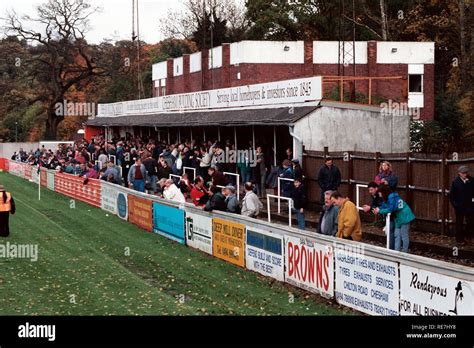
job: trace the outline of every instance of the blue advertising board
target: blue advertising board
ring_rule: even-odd
[[[185,229],[184,216],[185,212],[181,209],[154,202],[153,205],[153,231],[168,238],[178,242],[185,245]]]

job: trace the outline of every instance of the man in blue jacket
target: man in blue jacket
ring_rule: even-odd
[[[469,167],[463,165],[458,168],[458,175],[452,183],[449,195],[450,200],[455,210],[456,220],[456,239],[459,244],[466,239],[471,239],[474,233],[474,181],[469,174]],[[466,219],[466,229],[464,229],[464,222]]]
[[[147,174],[145,166],[142,163],[140,158],[137,158],[135,164],[132,165],[129,171],[128,176],[128,180],[130,188],[132,188],[137,191],[141,192],[145,192],[145,184],[147,180]]]

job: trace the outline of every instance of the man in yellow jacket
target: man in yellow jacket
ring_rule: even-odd
[[[361,223],[359,213],[357,207],[347,197],[343,197],[339,192],[336,191],[331,194],[331,199],[334,204],[339,207],[338,220],[338,229],[336,237],[340,238],[353,240],[356,241],[360,241],[362,236]]]
[[[13,198],[9,192],[5,192],[4,186],[0,184],[0,237],[9,237],[9,214],[15,214],[15,204]]]

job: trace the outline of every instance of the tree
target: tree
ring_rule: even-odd
[[[248,27],[248,23],[242,1],[230,0],[184,0],[184,11],[169,11],[166,18],[160,20],[160,29],[164,36],[168,38],[191,40],[195,42],[199,49],[208,48],[218,46],[225,42],[230,42],[241,41],[245,36],[246,31]]]
[[[55,138],[58,125],[63,119],[64,115],[56,115],[56,103],[62,103],[65,95],[73,86],[78,86],[81,82],[88,81],[95,76],[106,75],[106,70],[96,64],[95,59],[100,52],[97,48],[87,43],[85,36],[89,26],[89,16],[100,9],[91,7],[87,0],[49,0],[48,2],[37,7],[37,14],[35,18],[24,16],[20,19],[15,12],[8,15],[6,31],[28,42],[35,45],[31,50],[32,55],[29,64],[35,80],[40,86],[37,96],[28,101],[31,105],[39,100],[44,106],[47,115],[46,124],[46,137]],[[44,27],[44,32],[40,32],[27,28],[24,23],[30,22],[38,24]]]

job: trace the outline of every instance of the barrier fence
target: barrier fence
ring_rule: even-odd
[[[221,211],[207,212],[189,203],[179,204],[103,181],[89,179],[87,183],[76,176],[46,170],[46,186],[50,189],[101,208],[150,232],[154,232],[233,264],[334,300],[340,304],[371,315],[474,315],[474,269],[415,255],[398,252],[375,246],[313,233]],[[27,174],[36,171],[26,164],[10,161],[6,166],[11,174],[27,179]]]
[[[357,191],[358,184],[365,185],[374,180],[379,170],[380,162],[385,161],[390,161],[394,173],[398,178],[397,191],[412,209],[416,217],[416,229],[421,231],[446,233],[454,227],[455,213],[449,201],[449,192],[451,183],[457,175],[457,170],[460,165],[467,165],[474,169],[474,152],[430,154],[418,153],[393,153],[387,154],[350,151],[330,152],[326,147],[325,151],[305,151],[303,158],[303,168],[309,201],[313,204],[319,204],[320,190],[317,180],[318,170],[327,156],[331,156],[335,165],[340,169],[342,181],[339,190],[354,202],[359,191],[361,202],[368,202],[370,198],[366,190]]]

